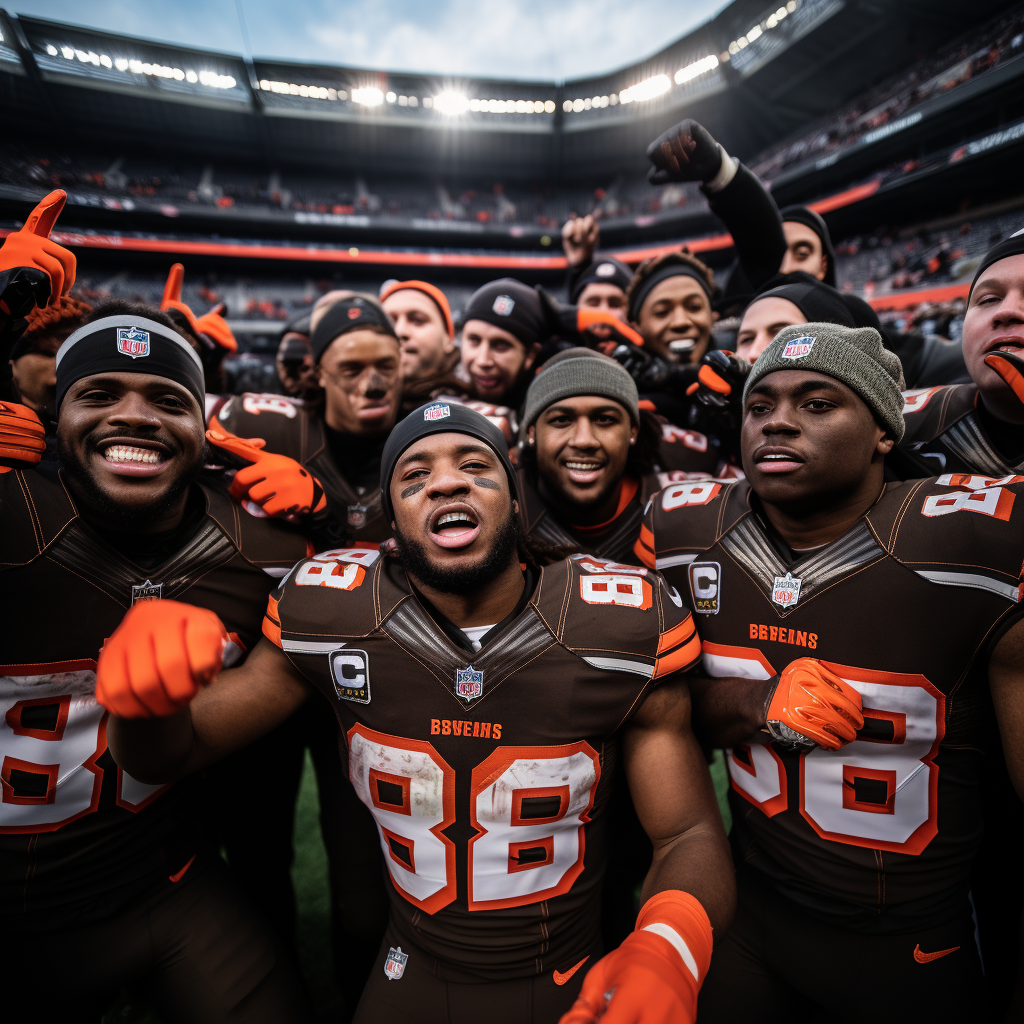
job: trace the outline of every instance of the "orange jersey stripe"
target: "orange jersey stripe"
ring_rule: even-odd
[[[269,615],[263,618],[262,630],[263,634],[272,642],[279,647],[283,647],[281,636],[281,628],[279,624],[271,619]]]
[[[677,672],[684,671],[694,665],[701,656],[701,644],[699,638],[695,633],[691,640],[664,656],[658,658],[655,665],[654,678],[659,678]]]
[[[644,546],[642,538],[637,540],[633,548],[634,553],[646,567],[652,570],[656,568],[656,560],[653,552]]]
[[[688,640],[695,634],[696,630],[692,615],[687,615],[686,619],[660,635],[657,653],[660,655]]]

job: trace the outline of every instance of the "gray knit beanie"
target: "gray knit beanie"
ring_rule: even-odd
[[[781,370],[807,370],[827,375],[847,385],[868,405],[876,419],[898,443],[905,433],[902,391],[905,386],[901,363],[895,354],[884,348],[878,331],[870,327],[852,328],[830,323],[807,323],[783,328],[755,361],[744,386],[743,399],[744,405],[752,387],[767,374]]]
[[[528,388],[520,430],[520,437],[525,440],[528,429],[549,406],[565,398],[584,396],[602,396],[616,401],[625,408],[634,424],[639,425],[639,398],[636,384],[624,367],[612,358],[586,348],[578,347],[560,352],[545,363]]]

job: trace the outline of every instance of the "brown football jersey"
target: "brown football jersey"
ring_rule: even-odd
[[[260,437],[266,441],[266,451],[291,457],[309,470],[321,483],[334,521],[344,528],[346,536],[356,542],[380,542],[392,536],[390,526],[382,509],[379,490],[379,459],[368,465],[364,480],[347,480],[339,470],[332,456],[322,418],[312,414],[297,400],[282,395],[248,393],[230,398],[217,412],[217,420],[240,438]]]
[[[625,477],[621,484],[619,504],[615,513],[607,522],[591,527],[582,527],[564,522],[544,499],[524,468],[518,468],[520,521],[524,533],[547,544],[568,546],[573,550],[628,564],[640,564],[634,552],[634,546],[639,535],[644,509],[650,497],[664,485],[657,474],[649,474],[640,481]]]
[[[1021,570],[1024,554],[1024,477],[989,478],[956,475],[887,485],[877,503],[840,540],[806,553],[792,552],[764,523],[747,481],[680,483],[654,496],[637,547],[647,564],[656,565],[694,609],[703,643],[703,671],[707,676],[770,679],[797,657],[819,658],[861,693],[866,724],[857,739],[836,751],[791,752],[765,738],[727,751],[737,857],[768,876],[785,895],[818,915],[854,928],[896,930],[943,920],[966,899],[968,872],[980,838],[979,778],[994,726],[987,684],[987,659],[997,639],[1020,616]]]
[[[143,567],[81,519],[60,475],[49,469],[0,474],[0,620],[4,623],[0,662],[0,918],[23,928],[78,924],[115,912],[156,880],[178,871],[198,846],[182,786],[150,786],[137,781],[114,764],[105,742],[107,714],[95,699],[95,669],[99,651],[135,601],[164,597],[212,609],[219,615],[232,638],[227,657],[236,659],[257,641],[267,597],[285,573],[306,554],[306,542],[280,521],[250,516],[222,490],[204,484],[193,491],[188,519],[158,560]]]
[[[659,470],[672,474],[678,473],[711,475],[716,473],[723,461],[723,456],[714,440],[699,432],[682,428],[670,423],[660,416],[657,417],[661,431],[657,462]]]
[[[887,470],[902,479],[930,476],[942,473],[974,473],[992,477],[1000,477],[1024,472],[1024,457],[1014,461],[999,450],[984,422],[984,415],[978,408],[978,387],[972,383],[940,386],[904,392],[904,417],[906,433],[898,448],[887,461]]]
[[[590,953],[599,930],[600,890],[606,854],[608,801],[617,767],[617,734],[657,679],[688,668],[700,653],[692,618],[679,596],[648,570],[580,555],[545,568],[516,611],[485,638],[479,652],[458,644],[430,615],[396,562],[364,549],[320,553],[295,569],[270,601],[264,631],[335,708],[340,726],[342,756],[354,788],[377,822],[389,875],[393,925],[404,939],[437,959],[433,969],[449,980],[498,980],[529,976],[573,964]]]

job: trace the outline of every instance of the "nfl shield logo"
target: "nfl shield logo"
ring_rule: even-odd
[[[398,980],[402,978],[405,969],[409,954],[402,951],[400,946],[396,947],[390,947],[384,966],[384,973],[389,980]]]
[[[798,605],[802,579],[793,577],[788,571],[784,577],[774,577],[772,601],[784,609]]]
[[[457,696],[469,702],[482,695],[484,674],[482,670],[478,671],[471,666],[462,670],[456,670],[455,677],[455,688]]]
[[[781,358],[792,359],[802,358],[810,354],[816,339],[810,335],[798,338],[787,341]]]
[[[144,584],[137,585],[133,585],[132,590],[132,604],[144,601],[150,601],[162,599],[162,583],[153,584],[148,578]]]
[[[148,332],[133,326],[128,328],[117,328],[117,348],[119,352],[134,359],[148,356],[150,352],[150,336]]]
[[[493,312],[500,316],[509,316],[513,311],[516,302],[510,297],[506,295],[500,295],[495,298],[492,306]]]
[[[423,412],[423,418],[425,422],[435,421],[449,417],[451,413],[450,405],[441,403],[436,403],[425,408]]]

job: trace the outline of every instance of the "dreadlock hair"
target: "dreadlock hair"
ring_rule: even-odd
[[[62,295],[56,302],[51,303],[44,308],[35,307],[26,315],[26,327],[22,336],[23,342],[40,341],[52,334],[67,332],[68,335],[84,324],[93,306],[66,295]],[[26,344],[26,351],[32,351],[32,344]]]
[[[639,427],[636,442],[629,449],[624,474],[638,480],[654,471],[657,464],[662,434],[661,424],[653,413],[642,408],[639,414]],[[526,444],[521,444],[517,456],[517,464],[522,466],[531,484],[537,484],[537,470],[536,447]]]

